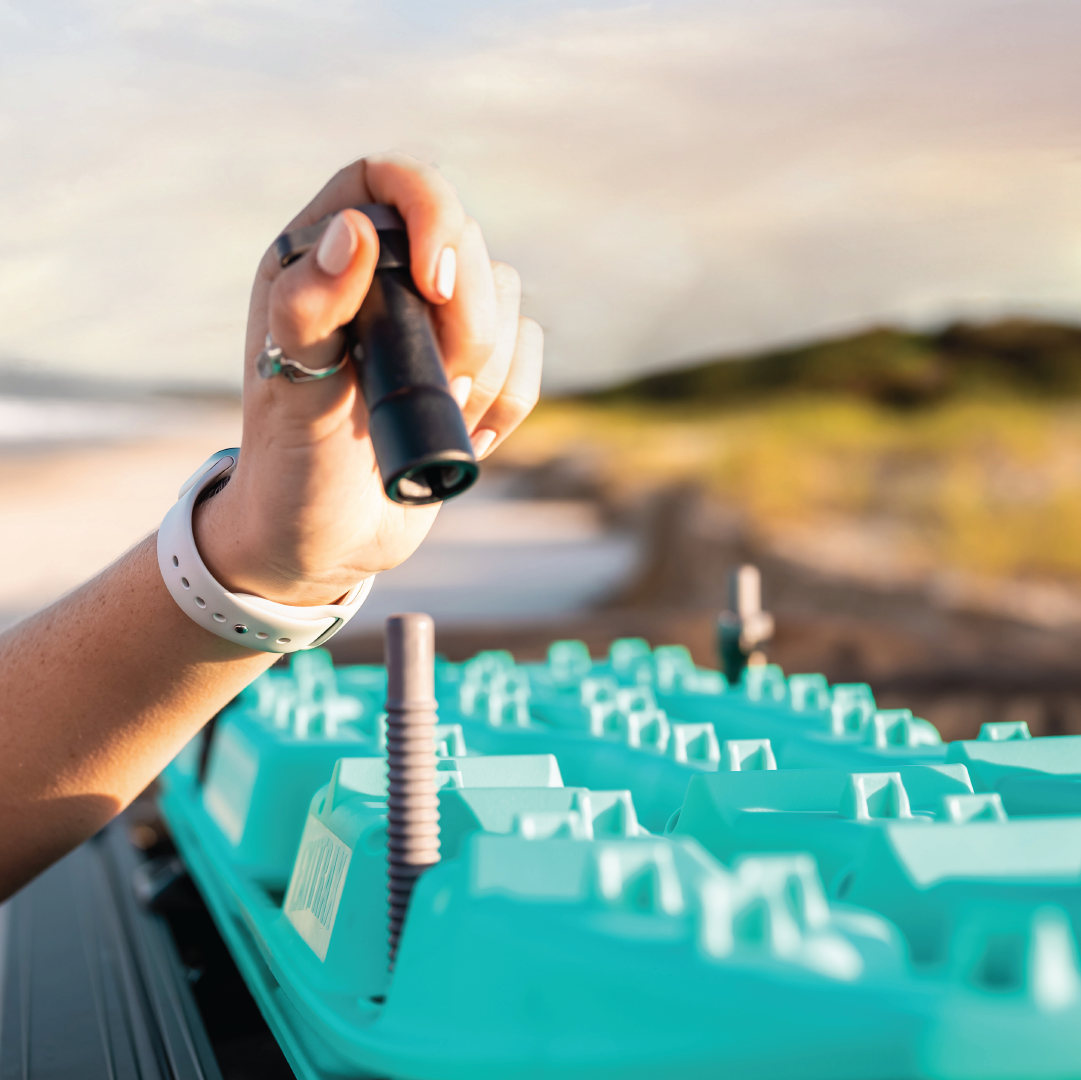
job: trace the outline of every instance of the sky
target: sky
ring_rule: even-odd
[[[1076,0],[723,0],[650,3],[466,0],[0,0],[0,367],[171,384],[238,386],[247,297],[255,264],[281,227],[339,166],[365,153],[394,146],[439,165],[485,230],[493,256],[515,264],[524,276],[524,309],[546,328],[548,392],[608,383],[644,371],[885,323],[931,327],[950,319],[1027,314],[1081,321],[1081,9]]]

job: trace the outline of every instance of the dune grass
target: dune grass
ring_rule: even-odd
[[[531,464],[562,455],[589,455],[615,490],[625,495],[675,482],[694,481],[740,510],[761,535],[775,536],[841,522],[885,524],[902,535],[910,557],[925,568],[958,569],[994,577],[1081,580],[1081,402],[1002,395],[957,397],[907,412],[860,396],[800,392],[732,406],[690,401],[649,403],[641,400],[546,401],[499,455],[506,463]]]

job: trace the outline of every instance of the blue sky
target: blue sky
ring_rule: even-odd
[[[236,384],[251,270],[280,226],[338,166],[367,151],[394,146],[439,163],[485,228],[493,255],[517,263],[525,280],[527,310],[545,324],[549,340],[548,389],[595,383],[698,356],[745,350],[883,321],[921,324],[1014,311],[1081,319],[1081,4],[1048,0],[959,0],[832,3],[795,0],[621,4],[299,0],[0,1],[0,363],[155,381]]]

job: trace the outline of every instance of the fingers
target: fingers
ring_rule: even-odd
[[[305,208],[298,213],[281,232],[288,232],[314,224],[322,219],[347,208],[363,205],[374,201],[367,184],[367,165],[365,159],[360,159],[343,168],[331,178]],[[262,258],[259,268],[259,276],[268,281],[274,281],[282,270],[274,245],[271,245]]]
[[[536,323],[518,318],[522,286],[515,270],[491,261],[478,224],[466,216],[451,185],[434,169],[403,155],[389,154],[366,158],[340,171],[288,227],[295,230],[333,215],[317,247],[283,271],[269,252],[262,269],[267,284],[253,299],[249,359],[253,362],[267,328],[287,357],[314,369],[337,364],[345,344],[341,328],[355,316],[370,285],[378,255],[378,238],[369,219],[350,207],[373,201],[396,206],[406,222],[410,240],[412,276],[429,303],[452,388],[482,456],[506,437],[531,410],[539,394],[542,335]]]
[[[543,332],[538,324],[530,318],[520,317],[517,322],[517,332],[513,352],[506,379],[498,395],[477,424],[472,436],[475,452],[478,458],[485,458],[523,421],[537,403],[540,390],[543,354]]]
[[[431,304],[444,304],[454,295],[456,283],[459,241],[466,221],[465,213],[453,188],[438,170],[404,154],[386,153],[361,159],[341,169],[288,225],[285,231],[291,231],[314,223],[345,208],[371,203],[394,205],[406,220],[411,248],[411,270],[418,288]],[[267,279],[273,280],[281,270],[271,248],[260,263],[260,274]]]
[[[468,430],[472,430],[490,407],[504,386],[512,360],[516,344],[521,296],[521,280],[516,270],[505,263],[492,262],[490,268],[494,297],[494,327],[492,333],[493,345],[476,346],[487,350],[481,366],[475,362],[455,368],[448,363],[449,371],[464,370],[471,374],[452,376],[452,392],[466,390],[461,380],[465,379],[468,385],[467,401],[459,399]]]
[[[454,189],[437,170],[405,155],[392,153],[372,156],[366,159],[365,180],[373,201],[394,205],[405,220],[409,234],[412,276],[419,290],[431,304],[444,304],[455,295],[461,276],[463,254],[460,245],[467,218]]]
[[[309,367],[320,368],[337,363],[344,347],[344,334],[340,328],[354,317],[370,285],[378,256],[379,242],[371,220],[357,211],[348,209],[334,215],[317,246],[276,277],[271,288],[268,313],[269,331],[286,356]]]
[[[475,381],[492,356],[497,340],[498,314],[497,295],[492,264],[479,226],[471,219],[467,219],[459,241],[457,281],[453,298],[447,303],[432,309],[433,322],[438,336],[449,380],[455,380],[467,377]]]
[[[352,206],[374,201],[395,206],[405,219],[410,240],[411,272],[419,290],[433,306],[433,314],[449,376],[468,375],[471,379],[484,366],[495,344],[496,302],[490,260],[478,225],[466,216],[452,187],[437,170],[402,154],[382,154],[363,159],[341,170],[288,226],[289,231],[309,225]],[[368,283],[357,289],[366,260],[362,257],[341,279],[341,288],[328,298],[310,254],[282,272],[272,248],[261,263],[261,275],[276,292],[281,278],[281,329],[291,347],[304,352],[316,342],[325,343],[318,356],[309,352],[294,357],[311,367],[330,362],[338,343],[325,324],[336,313],[344,324],[356,313]],[[354,230],[374,235],[363,215],[346,215]],[[286,341],[278,338],[277,317],[270,329],[277,342],[287,349]],[[368,248],[362,236],[357,243],[363,254]]]

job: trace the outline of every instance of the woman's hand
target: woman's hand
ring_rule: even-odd
[[[401,155],[360,161],[339,173],[289,227],[296,228],[335,214],[318,247],[283,271],[269,251],[260,265],[252,295],[245,360],[243,453],[230,484],[196,510],[196,541],[211,572],[230,589],[305,607],[335,601],[365,577],[403,561],[425,537],[437,510],[393,504],[384,495],[352,364],[325,380],[302,384],[258,377],[254,365],[269,330],[287,356],[311,367],[335,365],[344,353],[342,327],[357,312],[372,278],[379,242],[368,218],[348,208],[369,203],[393,203],[408,224],[414,280],[430,303],[451,386],[459,396],[480,457],[518,426],[537,400],[543,342],[537,325],[518,316],[520,284],[513,269],[490,262],[480,231],[437,172]],[[154,537],[148,537],[92,580],[0,637],[0,821],[0,900],[95,831],[149,783],[205,722],[273,661],[274,657],[202,630],[172,599],[158,569]]]
[[[379,242],[369,218],[349,208],[373,202],[395,205],[408,225],[413,279],[430,305],[452,392],[461,405],[478,457],[485,456],[517,427],[536,403],[540,384],[543,334],[536,323],[519,315],[520,279],[511,266],[491,262],[478,224],[466,215],[454,191],[437,171],[401,154],[369,156],[343,169],[287,227],[294,230],[337,212],[316,248],[282,271],[271,248],[262,259],[253,288],[246,343],[242,456],[230,484],[196,511],[196,540],[208,568],[228,588],[288,604],[309,605],[334,602],[365,577],[400,564],[417,548],[434,521],[438,506],[407,507],[390,501],[384,493],[368,430],[368,416],[352,363],[326,380],[294,385],[282,377],[262,380],[254,369],[268,331],[287,357],[314,368],[337,364],[344,352],[343,326],[354,317],[371,283]]]

